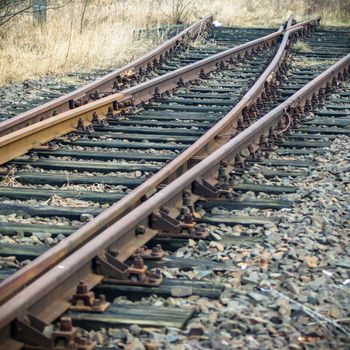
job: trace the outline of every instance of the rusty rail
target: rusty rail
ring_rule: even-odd
[[[168,73],[125,90],[121,93],[117,93],[52,117],[16,131],[8,135],[0,137],[0,165],[3,164],[16,157],[24,154],[31,149],[65,134],[76,130],[79,123],[86,125],[91,123],[94,115],[99,119],[106,119],[108,111],[124,109],[127,106],[135,106],[144,101],[151,99],[156,94],[160,94],[178,87],[179,83],[183,84],[197,78],[202,74],[205,74],[217,68],[217,64],[224,64],[235,59],[240,58],[244,55],[249,55],[254,50],[259,49],[261,45],[270,45],[278,40],[283,33],[283,29],[281,28],[276,32],[250,42],[214,55],[202,60]],[[290,33],[302,33],[310,27],[317,24],[318,19],[307,21],[304,26],[296,25],[296,27],[291,27]]]
[[[67,307],[67,301],[72,292],[72,288],[78,280],[84,280],[90,288],[100,282],[103,276],[96,275],[93,271],[92,261],[96,256],[101,255],[106,248],[117,244],[120,250],[133,244],[133,249],[157,234],[156,230],[149,229],[140,237],[135,235],[135,225],[147,223],[150,215],[162,206],[171,205],[178,199],[183,190],[187,189],[196,180],[216,172],[221,161],[225,160],[232,164],[234,156],[251,145],[257,147],[257,142],[262,135],[267,135],[270,129],[275,127],[281,119],[285,117],[286,113],[301,112],[308,107],[315,97],[321,96],[335,84],[337,79],[342,80],[349,77],[350,69],[350,53],[305,86],[284,102],[203,160],[167,186],[112,225],[57,265],[0,307],[0,328],[4,333],[9,332],[9,324],[17,317],[21,317],[27,310],[45,321],[51,320],[59,313]],[[52,305],[52,300],[63,299],[63,302]],[[123,260],[128,256],[124,254]]]
[[[198,78],[201,72],[206,73],[216,68],[216,63],[236,57],[265,43],[270,43],[277,40],[282,32],[282,28],[278,31],[264,37],[236,47],[168,73],[125,90],[121,93],[117,93],[47,119],[0,137],[0,165],[25,153],[31,149],[65,134],[76,130],[79,122],[87,125],[91,123],[94,113],[96,113],[99,119],[105,119],[109,110],[113,109],[118,111],[122,104],[136,105],[141,102],[153,98],[157,88],[157,95],[176,88],[181,78],[183,83],[185,83],[193,79]]]
[[[72,246],[79,247],[86,238],[80,233],[90,233],[90,237],[97,233],[96,222],[90,222],[69,237],[64,242],[65,247],[59,247],[59,244],[51,249],[49,254],[47,253],[37,259],[27,271],[23,270],[22,276],[12,278],[12,282],[17,282],[17,291],[19,286],[28,283],[35,274],[39,274],[43,272],[45,268],[54,264],[67,253],[67,248]],[[175,159],[175,167],[170,164],[163,169],[159,173],[155,175],[156,181],[153,177],[138,188],[143,188],[143,193],[147,193],[151,190],[154,191],[154,184],[158,184],[166,178],[182,165],[182,166],[194,156],[212,137],[206,137],[204,136],[192,146],[192,150],[189,149],[182,154],[179,158],[183,157],[181,161]],[[140,198],[131,193],[129,196],[119,202],[96,218],[97,223],[102,224],[102,227],[112,223],[115,219],[126,211],[126,209],[131,209],[131,203],[137,204]],[[134,232],[132,231],[130,240],[132,249],[129,247],[123,251],[126,252],[117,258],[124,260],[130,255],[137,246],[142,245],[150,239],[157,233],[151,230],[149,232],[145,233],[141,239],[139,238],[135,240],[135,236],[133,239]],[[289,31],[283,35],[284,37],[281,44],[285,49],[279,49],[275,58],[264,73],[265,79],[269,77],[273,70],[277,71],[277,68],[283,58],[288,41]],[[137,220],[139,211],[145,210],[145,205],[151,200],[153,201],[159,199],[167,201],[161,191],[149,199],[146,203],[142,204],[126,216],[130,221],[130,217],[133,217],[132,224],[140,220]],[[86,275],[82,274],[80,275],[81,279],[87,279],[88,284],[90,287],[100,281],[100,277],[93,274],[91,276],[91,270],[89,266],[85,266]],[[265,80],[261,78],[257,82],[254,86],[256,97],[259,93],[260,89],[264,86]],[[65,263],[69,257],[51,270],[58,273],[62,270],[66,271]],[[243,112],[243,108],[247,106],[243,103],[240,107],[236,107],[236,114],[231,114],[236,116]],[[71,256],[78,254],[79,255],[82,250],[89,249],[85,247],[91,247],[90,242],[88,242],[81,248]],[[220,122],[221,126],[217,131],[219,132],[223,130],[226,124],[225,118]],[[3,284],[2,292],[9,292],[9,282],[7,282],[7,286]],[[249,104],[253,98],[249,93],[245,97]],[[133,228],[122,226],[126,229],[122,233],[129,233]],[[94,251],[95,255],[102,251],[96,245]],[[30,299],[29,303],[24,303],[23,307],[27,307],[36,298],[33,296],[34,299]],[[4,311],[6,311],[6,306],[11,304],[11,299],[3,305]],[[45,311],[41,316],[45,318],[52,317],[53,314],[57,314],[51,312],[51,316],[45,315]],[[99,235],[99,239],[101,234],[105,235],[107,232],[111,232],[109,228]],[[31,284],[32,285],[43,279],[46,274]],[[150,212],[146,213],[142,220],[146,219]],[[114,241],[119,238],[119,234],[115,234]],[[76,280],[77,276],[73,276],[71,283]],[[62,308],[56,308],[57,312],[62,312]],[[171,185],[165,188],[173,188],[174,180]],[[70,292],[70,287],[69,289],[66,284],[66,292]],[[125,216],[117,222],[123,222]],[[20,308],[21,309],[16,311],[20,313],[24,310]],[[56,283],[60,281],[60,278],[57,278]],[[92,238],[91,242],[97,240]],[[156,209],[152,207],[151,211]],[[44,306],[45,303],[42,298],[43,304]],[[30,286],[25,289],[26,290],[32,286]],[[110,227],[115,227],[115,224]],[[15,285],[11,284],[12,288]],[[46,302],[49,303],[49,298]],[[41,297],[45,297],[42,294]],[[22,269],[19,273],[21,274]],[[24,292],[23,290],[20,294]]]
[[[210,173],[216,172],[221,162],[225,160],[231,164],[234,156],[250,145],[256,144],[261,135],[267,134],[270,128],[274,128],[285,115],[287,110],[304,109],[316,94],[323,95],[326,90],[339,79],[349,78],[350,68],[350,53],[328,69],[319,76],[307,84],[284,102],[271,111],[202,161],[190,169],[184,174],[136,208],[104,231],[97,237],[93,239],[48,272],[0,307],[0,330],[8,326],[11,321],[20,316],[27,310],[34,312],[45,320],[54,316],[45,307],[50,304],[54,295],[50,294],[54,289],[57,297],[57,293],[70,292],[65,289],[74,280],[85,279],[89,286],[100,281],[100,277],[93,273],[92,260],[99,255],[108,247],[135,230],[136,225],[145,223],[150,215],[162,206],[173,203],[175,197],[181,195],[182,191],[189,188],[193,182]],[[149,230],[149,236],[156,234],[153,230]]]
[[[254,102],[265,87],[265,80],[274,78],[278,72],[278,68],[281,64],[285,55],[289,36],[294,31],[287,31],[284,35],[280,47],[272,61],[262,75],[236,106],[221,120],[212,128],[179,156],[129,194],[71,235],[53,247],[31,263],[4,281],[0,285],[0,304],[9,297],[9,296],[41,274],[49,267],[61,260],[99,232],[107,227],[126,213],[139,204],[144,195],[148,197],[154,193],[157,186],[163,182],[168,184],[175,179],[179,171],[184,171],[189,168],[196,155],[200,154],[201,150],[208,149],[213,149],[220,146],[220,144],[227,142],[227,138],[223,137],[217,138],[221,133],[230,129],[234,132],[235,124],[242,116],[243,110]]]
[[[209,28],[212,23],[213,19],[212,15],[209,15],[191,25],[172,38],[147,53],[143,56],[95,81],[75,90],[72,92],[48,102],[42,105],[20,114],[17,116],[0,123],[0,136],[2,136],[19,129],[35,123],[43,119],[51,117],[56,113],[61,113],[70,110],[69,102],[88,95],[91,93],[111,91],[116,77],[126,75],[130,70],[137,71],[141,68],[144,69],[155,60],[159,61],[160,57],[166,56],[169,52],[185,42],[188,39],[192,40]]]

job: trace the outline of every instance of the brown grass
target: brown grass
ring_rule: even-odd
[[[89,202],[77,199],[71,198],[64,198],[57,195],[53,195],[46,201],[44,203],[49,206],[71,207],[89,207]]]
[[[167,0],[90,0],[85,14],[82,33],[80,33],[81,20],[84,4],[84,0],[76,0],[62,9],[49,10],[47,24],[43,26],[33,26],[31,15],[24,15],[13,20],[0,28],[0,84],[33,78],[48,74],[59,74],[76,70],[118,66],[140,55],[163,39],[157,35],[152,38],[139,38],[132,33],[141,28],[155,28],[161,23],[193,21],[212,12],[216,19],[226,25],[241,26],[278,26],[285,20],[287,15],[293,13],[299,19],[308,18],[315,14],[322,15],[326,24],[349,25],[349,2],[341,0],[328,1],[324,0],[313,1],[291,0],[218,0],[214,1],[204,0]],[[180,2],[183,9],[179,16],[179,8],[175,5]]]
[[[17,180],[17,176],[15,175],[16,171],[16,168],[11,168],[11,170],[3,177],[2,178],[0,182],[0,187],[23,187],[23,185]]]

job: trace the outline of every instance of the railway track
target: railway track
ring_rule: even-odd
[[[161,121],[168,123],[169,118],[174,119],[174,115],[178,117],[177,127],[157,129],[152,126],[143,126],[142,130],[139,126],[140,135],[135,134],[131,135],[111,133],[112,136],[118,135],[119,139],[117,142],[112,138],[106,140],[106,136],[102,134],[102,139],[91,139],[95,134],[83,134],[88,140],[80,139],[72,142],[73,148],[82,147],[82,142],[85,147],[89,146],[88,151],[79,151],[82,156],[98,157],[96,162],[79,162],[81,169],[80,174],[74,175],[77,169],[69,172],[62,170],[60,172],[47,169],[46,174],[44,169],[39,168],[40,173],[35,172],[35,164],[28,159],[29,163],[34,165],[32,172],[23,171],[29,167],[24,164],[21,171],[16,172],[16,176],[22,176],[23,182],[26,176],[37,181],[42,181],[40,184],[24,189],[18,189],[21,193],[17,198],[12,196],[12,200],[3,202],[3,214],[9,213],[13,215],[17,211],[18,215],[23,216],[35,217],[38,216],[38,220],[32,221],[29,229],[45,230],[49,232],[53,228],[51,218],[59,216],[64,218],[59,218],[62,231],[66,233],[77,227],[76,224],[81,225],[83,220],[90,219],[92,215],[96,215],[105,208],[95,204],[101,200],[101,196],[109,197],[113,200],[124,198],[120,202],[117,208],[110,208],[109,212],[113,212],[112,217],[108,211],[103,215],[109,216],[109,220],[113,220],[121,214],[121,209],[125,210],[123,202],[130,206],[138,203],[142,197],[148,193],[161,183],[165,179],[164,175],[169,178],[167,181],[171,180],[170,174],[174,172],[179,166],[184,166],[184,159],[195,152],[201,150],[198,146],[190,148],[168,166],[164,168],[148,181],[144,182],[145,178],[145,172],[155,171],[164,164],[164,160],[170,160],[175,154],[174,150],[179,152],[188,146],[190,142],[195,140],[194,136],[198,136],[206,130],[203,126],[201,130],[193,130],[192,127],[187,129],[183,128],[183,121],[187,119],[193,124],[197,121],[197,129],[200,121],[206,128],[214,121],[219,119],[225,109],[229,111],[229,105],[234,103],[232,97],[230,103],[227,99],[223,101],[217,99],[215,94],[214,100],[217,105],[213,107],[205,105],[191,106],[175,104],[169,105],[167,99],[165,102],[165,108],[174,108],[173,114],[165,116],[163,110],[153,110],[156,108],[164,107],[159,105],[152,106],[152,110],[146,110],[141,112],[141,114],[132,115],[132,119],[141,118],[141,120],[147,118],[146,123],[150,123],[149,118],[150,112],[153,120],[158,123]],[[47,200],[46,193],[57,193],[57,188],[51,187],[51,192],[44,186],[48,184],[52,186],[58,181],[64,181],[63,185],[67,185],[67,175],[72,185],[71,190],[60,192],[62,197],[56,198],[52,198],[57,202],[52,202],[51,206],[47,204],[43,206],[33,207],[31,202],[34,191],[38,199],[42,199]],[[103,187],[104,182],[109,186],[115,186],[113,192],[109,193],[101,193],[101,191],[88,191],[92,189],[88,187],[90,181],[90,186],[96,183],[95,176],[102,175],[100,180]],[[98,152],[94,147],[98,147],[99,150],[103,148],[109,152],[115,148],[116,152],[112,155],[117,159],[121,159],[128,156],[128,160],[133,162],[132,166],[128,163],[123,162],[113,163],[107,161],[101,162],[104,156],[108,160],[110,157],[107,152]],[[265,44],[265,39],[256,41],[251,44],[236,48],[227,52],[234,52],[237,56],[243,54],[247,48],[250,48],[255,45]],[[282,49],[274,63],[261,79],[257,86],[260,87],[264,80],[276,65],[280,63],[284,48]],[[80,203],[84,193],[91,198],[95,195],[95,202],[86,202],[90,207],[82,208]],[[158,144],[154,142],[141,143],[137,143],[132,139],[138,136],[141,140],[149,138],[158,138]],[[212,137],[232,119],[229,115],[217,130],[211,129]],[[151,154],[147,154],[143,149],[151,147],[154,150],[158,149],[169,154],[153,154],[157,152],[155,151]],[[84,170],[84,163],[91,170],[94,165],[102,169],[98,172],[90,173]],[[71,140],[64,140],[60,143],[63,145],[63,152],[71,151],[66,147],[68,141],[68,147]],[[214,113],[213,116],[207,116],[204,120],[200,113],[207,113],[211,108]],[[67,161],[58,162],[57,159],[53,162],[58,166],[62,166],[69,165]],[[238,82],[240,86],[235,86],[235,90],[245,88],[241,78]],[[130,116],[127,120],[112,120],[111,123],[117,123],[130,122]],[[137,191],[134,191],[125,197],[126,191],[138,186]],[[184,141],[181,141],[181,133],[192,133],[192,136],[185,136]],[[63,203],[62,195],[71,200],[73,205],[69,205],[70,202]],[[106,226],[110,221],[106,221],[102,219],[100,229]],[[255,73],[239,71],[235,74],[243,74],[251,75]],[[275,34],[267,36],[266,41],[276,38]],[[203,89],[208,89],[207,84],[213,80],[203,79],[206,85]],[[9,191],[14,190],[9,187],[3,189],[10,196]],[[12,224],[6,224],[2,226],[10,230]],[[193,103],[198,104],[198,101],[203,104],[203,98]],[[240,111],[244,106],[242,103],[237,110]],[[130,151],[131,145],[135,149],[134,153]],[[17,222],[12,228],[17,230],[16,225],[21,224]],[[225,142],[228,137],[224,137],[220,142]],[[27,229],[25,224],[22,229],[28,233]],[[43,161],[51,161],[44,156]],[[24,161],[26,164],[27,160],[18,159],[19,162]],[[146,157],[148,157],[148,163],[144,164]],[[124,126],[118,126],[118,132]],[[183,113],[189,113],[190,117],[188,117]],[[173,132],[174,135],[169,134],[169,130]],[[59,204],[64,204],[69,206],[64,207]],[[105,171],[101,168],[104,163]],[[80,200],[75,199],[79,194]],[[203,92],[200,92],[199,96],[203,96]],[[220,97],[222,97],[222,92],[220,89]],[[234,77],[229,77],[231,82]],[[75,207],[74,203],[81,206]],[[215,61],[211,64],[215,67]],[[202,66],[198,64],[200,71]],[[144,130],[149,132],[147,133],[141,132]],[[158,131],[158,135],[152,135]],[[10,180],[8,177],[4,183]],[[79,187],[73,187],[78,183]],[[51,194],[48,200],[52,200]],[[196,85],[195,89],[201,88]],[[175,143],[177,136],[178,144]],[[126,148],[128,152],[122,151]],[[44,149],[39,152],[46,152]],[[55,152],[62,152],[59,149]],[[27,129],[23,129],[25,134]],[[118,173],[113,172],[113,168]],[[131,140],[126,139],[129,136]],[[142,153],[137,152],[139,149]],[[159,162],[163,159],[163,163]],[[105,205],[109,204],[101,202]],[[45,226],[45,222],[49,224]],[[253,59],[253,64],[256,63]],[[185,98],[181,97],[182,101]],[[117,118],[120,115],[116,114]],[[127,126],[129,131],[130,126]],[[165,140],[170,139],[170,142]],[[27,195],[27,198],[22,197]],[[6,293],[3,293],[4,298]],[[226,88],[221,86],[224,90]],[[105,174],[109,176],[102,176]],[[242,92],[238,91],[238,94]],[[96,133],[102,133],[97,131]]]
[[[134,99],[130,107],[113,104],[114,111],[109,108],[107,116],[108,125],[100,121],[99,115],[92,115],[94,129],[79,122],[78,133],[57,139],[48,146],[38,147],[27,156],[18,158],[9,163],[10,172],[4,171],[3,193],[2,214],[18,212],[15,222],[2,225],[3,232],[9,234],[20,231],[27,234],[46,232],[50,232],[49,238],[61,235],[69,236],[42,255],[34,262],[7,279],[0,285],[3,315],[0,319],[4,335],[15,316],[13,306],[16,298],[16,314],[21,315],[29,309],[29,319],[16,321],[20,330],[15,331],[15,339],[24,340],[21,330],[37,326],[36,317],[50,323],[68,308],[67,300],[71,299],[78,280],[85,280],[85,284],[80,286],[76,298],[88,300],[85,306],[92,312],[107,305],[96,301],[94,310],[86,292],[101,281],[104,273],[108,282],[116,282],[117,286],[109,286],[110,294],[162,292],[166,295],[177,290],[183,290],[185,282],[168,281],[159,286],[162,277],[157,273],[149,273],[138,256],[131,268],[122,263],[157,234],[155,242],[172,245],[183,244],[184,239],[208,239],[208,224],[223,223],[267,224],[265,218],[224,218],[213,215],[193,216],[193,212],[206,212],[218,206],[233,210],[251,207],[277,209],[289,204],[276,200],[247,201],[237,200],[236,191],[284,193],[294,189],[244,184],[236,184],[236,178],[243,174],[245,163],[257,163],[263,166],[297,166],[298,161],[287,163],[272,159],[262,160],[257,156],[258,144],[265,151],[273,149],[270,144],[279,144],[280,132],[292,125],[292,118],[297,120],[332,91],[333,77],[340,80],[348,76],[349,56],[344,59],[306,88],[299,89],[349,50],[339,39],[340,34],[347,38],[347,32],[317,32],[305,40],[309,48],[303,53],[292,52],[291,43],[306,30],[303,26],[292,27],[289,20],[286,32],[274,33],[220,54],[195,63],[199,82],[187,84],[195,76],[184,69],[170,73],[172,82],[162,86],[162,77],[156,79],[157,90],[151,81],[144,84],[147,96],[151,89],[156,96],[149,102],[140,104],[139,87],[135,87]],[[308,136],[313,141],[301,142],[292,137],[282,144],[282,148],[307,147],[321,147],[312,138],[311,130],[318,123],[316,118]],[[198,290],[199,295],[216,296],[222,288],[213,288],[206,294],[207,285],[193,283],[190,287]],[[145,258],[159,258],[164,254],[154,242],[153,252],[138,252]],[[24,248],[17,256],[33,258],[42,253],[40,249],[34,253]],[[54,298],[50,290],[55,285],[62,294],[52,309]],[[189,316],[188,312],[179,312],[177,325],[185,323]],[[65,279],[65,285],[47,284],[49,278]],[[312,69],[305,62],[310,55],[316,63],[318,70]],[[99,274],[92,272],[91,260],[95,255]],[[62,331],[71,332],[68,320],[62,319]],[[330,55],[327,50],[328,45],[336,46],[337,41],[340,49]],[[130,101],[128,96],[114,96],[119,104]],[[93,108],[100,108],[100,103],[110,103],[110,96],[94,104]],[[47,273],[46,268],[63,258],[67,257]],[[63,277],[61,270],[69,266],[70,274]],[[208,65],[220,69],[211,75]],[[71,234],[85,220],[90,222]],[[30,132],[23,128],[15,137]],[[73,253],[77,248],[99,233],[98,237],[94,238]],[[164,323],[171,311],[164,310]],[[227,266],[219,265],[213,268],[226,270]],[[234,166],[225,161],[229,154]],[[26,289],[19,291],[24,284],[32,282]],[[181,264],[170,259],[165,264]],[[164,263],[153,263],[153,267],[162,267]],[[297,130],[305,134],[304,125]],[[64,207],[68,203],[82,206]],[[9,246],[7,255],[14,255]],[[76,311],[84,310],[77,303]],[[100,188],[93,187],[96,182],[100,184]],[[107,206],[119,200],[112,208]],[[240,152],[247,147],[248,153]],[[37,209],[31,206],[40,203]],[[153,172],[157,173],[145,181]],[[39,337],[38,342],[47,340]],[[48,224],[55,217],[56,222]]]
[[[195,23],[142,57],[108,74],[97,80],[67,94],[15,116],[3,116],[4,121],[1,123],[0,136],[11,132],[58,114],[123,90],[155,77],[179,68],[185,65],[199,60],[224,50],[254,39],[266,33],[271,33],[272,29],[248,29],[244,30],[237,28],[218,28],[212,27],[212,17],[208,16]],[[42,97],[47,99],[46,92]]]
[[[206,36],[211,29],[212,17],[208,16],[190,26],[149,52],[143,56],[120,68],[92,82],[53,100],[41,105],[35,107],[16,116],[8,116],[1,124],[1,136],[21,128],[45,119],[67,110],[72,109],[129,87],[157,75],[156,69],[161,65],[165,63],[172,64],[181,62],[181,56],[187,49],[191,50],[191,46],[198,38]]]

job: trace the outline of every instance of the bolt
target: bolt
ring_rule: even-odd
[[[82,349],[82,350],[87,346],[91,345],[91,344],[90,340],[86,339],[86,338],[81,336],[77,336],[75,339],[75,345],[79,346],[78,347],[77,350]]]
[[[220,189],[226,190],[229,189],[228,176],[224,175],[220,177],[219,178],[219,182],[218,184]]]
[[[250,126],[251,122],[249,116],[249,114],[245,114],[247,115],[243,116],[243,122],[244,128],[246,128]]]
[[[260,96],[259,96],[256,101],[257,108],[258,110],[262,108],[263,108],[263,102]]]
[[[135,230],[135,234],[138,235],[143,235],[146,231],[146,230],[145,226],[141,225],[137,225],[139,226],[136,226]]]
[[[113,113],[113,109],[110,105],[110,107],[108,107],[107,116],[106,114],[107,118],[113,118],[114,117]]]
[[[92,118],[91,122],[94,124],[98,124],[99,120],[98,116],[96,112],[94,112]]]
[[[183,78],[180,78],[178,82],[178,87],[183,87],[184,85],[184,83]]]
[[[226,170],[225,168],[221,163],[218,170],[218,178],[226,176],[225,175]]]
[[[83,129],[84,126],[82,118],[79,118],[78,120],[77,129],[79,130]]]
[[[262,147],[266,146],[267,142],[265,135],[261,135],[259,141],[259,146]]]
[[[113,101],[112,105],[112,109],[117,111],[119,108],[119,103],[117,101]]]
[[[201,79],[205,79],[207,76],[204,71],[204,69],[201,69],[200,71],[200,75],[199,76]]]
[[[59,330],[60,329],[62,331],[68,332],[72,330],[72,321],[70,317],[61,317],[60,322]]]
[[[234,172],[231,172],[229,176],[229,181],[228,179],[229,186],[234,186],[235,184],[235,177]]]
[[[80,281],[77,286],[76,291],[77,294],[86,294],[88,291],[87,285],[82,281]]]
[[[229,60],[229,64],[231,65],[235,65],[236,61],[232,56],[231,56]]]
[[[183,205],[190,208],[192,206],[191,197],[191,192],[187,190],[186,189],[183,193]]]
[[[34,161],[39,159],[39,158],[36,152],[31,152],[29,156],[30,160],[34,160]]]
[[[151,274],[149,275],[148,276],[148,281],[151,283],[155,283],[157,281],[157,277],[155,275]]]
[[[159,98],[160,96],[160,91],[159,87],[156,87],[155,89],[154,96],[155,98]]]
[[[160,244],[155,245],[157,246],[152,247],[151,255],[153,256],[157,256],[161,254],[163,251]]]
[[[140,256],[136,256],[134,259],[134,260],[133,264],[135,268],[140,269],[144,268],[144,262],[142,257]]]
[[[243,158],[238,154],[235,155],[234,163],[235,167],[240,168],[238,169],[243,169],[244,167],[244,165]]]
[[[145,253],[146,247],[142,247],[138,248],[135,252],[134,255],[143,255]]]
[[[92,308],[95,308],[100,307],[101,304],[100,299],[95,298],[93,301],[92,306]]]
[[[188,207],[184,207],[182,208],[184,215],[184,223],[188,224],[192,224],[194,220],[193,221],[193,216]]]
[[[117,257],[119,253],[117,249],[113,248],[111,248],[107,251],[109,251],[110,255],[114,256],[112,257]]]
[[[253,146],[251,145],[252,144],[248,145],[248,150],[251,158],[254,159],[256,158],[256,153]]]

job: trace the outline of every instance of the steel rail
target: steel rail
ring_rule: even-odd
[[[287,31],[274,58],[258,80],[248,92],[244,95],[242,99],[225,117],[187,149],[153,176],[111,207],[107,209],[91,221],[76,231],[64,240],[60,242],[49,250],[0,284],[0,303],[7,299],[10,295],[42,273],[49,267],[61,260],[62,258],[76,249],[89,239],[105,228],[140,203],[141,199],[154,193],[156,187],[163,182],[169,183],[175,178],[181,169],[185,170],[189,167],[191,159],[195,156],[210,143],[214,143],[211,147],[217,146],[222,142],[227,142],[223,137],[221,140],[215,139],[222,132],[227,130],[228,125],[236,121],[241,117],[243,109],[253,102],[261,92],[267,79],[275,75],[284,57],[290,31]]]
[[[0,165],[3,164],[16,157],[24,154],[31,149],[68,133],[76,130],[79,122],[87,125],[91,123],[94,115],[101,119],[105,119],[109,109],[118,109],[121,104],[137,105],[143,101],[153,98],[155,94],[160,94],[178,87],[179,82],[186,83],[197,78],[201,75],[209,72],[217,68],[217,64],[222,64],[233,59],[239,58],[244,54],[250,54],[253,50],[258,49],[261,45],[266,44],[270,45],[278,40],[283,33],[282,26],[278,31],[247,43],[211,56],[204,59],[135,86],[125,90],[121,93],[117,93],[52,117],[16,131],[10,134],[0,137]],[[290,27],[290,33],[295,33],[302,32],[311,26],[315,26],[319,20],[315,19],[309,21],[303,26]]]
[[[243,53],[266,42],[277,40],[282,32],[282,28],[278,31],[264,37],[225,51],[168,73],[125,90],[74,109],[60,114],[0,137],[0,165],[27,152],[28,150],[68,133],[76,130],[79,118],[86,125],[91,123],[93,113],[97,113],[99,119],[105,119],[109,108],[113,108],[113,103],[123,103],[132,102],[136,104],[150,99],[154,96],[156,88],[160,94],[166,91],[176,88],[180,79],[185,83],[191,80],[199,77],[201,69],[206,73],[216,68],[216,63],[221,61]]]
[[[207,16],[181,31],[181,32],[139,58],[90,83],[83,86],[71,92],[28,111],[22,113],[17,116],[0,123],[0,136],[4,135],[24,127],[35,123],[43,119],[49,118],[55,113],[61,113],[70,109],[69,105],[70,101],[86,96],[90,93],[101,91],[110,91],[114,83],[115,78],[124,74],[132,70],[136,71],[142,68],[146,68],[149,63],[153,63],[154,59],[159,60],[159,58],[186,41],[188,39],[194,39],[202,32],[206,30],[212,24],[213,18],[212,14]]]
[[[126,210],[127,208],[137,204],[143,196],[149,193],[150,189],[153,189],[183,165],[192,156],[201,149],[205,143],[207,133],[205,134],[178,157],[141,185],[135,190],[129,194],[123,199],[105,211],[88,224],[84,225],[84,229],[82,233],[72,234],[68,239],[61,242],[50,250],[50,256],[57,256],[54,260],[49,262],[49,266],[54,263],[69,251],[66,249],[77,248],[87,238],[91,237],[95,232],[102,229],[110,220],[114,220]],[[35,274],[42,272],[47,264],[47,255],[45,252],[42,257],[35,260],[29,269],[29,265],[11,277],[0,284],[0,302],[7,298],[8,294],[16,289],[16,285],[13,283],[16,278],[20,286],[24,283],[28,283],[27,279],[23,280],[23,274],[25,273],[29,276],[35,276]],[[30,270],[36,273],[31,275]]]
[[[53,290],[73,276],[81,278],[90,274],[99,280],[93,272],[92,262],[95,257],[100,254],[115,241],[122,238],[128,232],[133,231],[136,225],[145,221],[157,209],[170,202],[172,198],[177,196],[195,181],[210,172],[224,160],[232,162],[234,155],[240,152],[248,146],[255,143],[261,135],[266,134],[271,127],[275,127],[284,116],[286,109],[298,106],[302,108],[313,95],[325,88],[337,78],[349,77],[350,67],[350,54],[340,60],[306,85],[281,104],[210,155],[171,183],[171,185],[167,186],[119,220],[85,245],[19,293],[13,298],[0,307],[0,329],[4,328],[13,320],[21,315],[27,310],[48,316],[47,311],[38,309],[38,302],[48,302],[52,296],[49,292]]]
[[[264,72],[265,74],[265,78],[275,67],[275,60],[273,60],[266,71]],[[203,145],[204,144],[200,141],[206,138],[202,137],[201,139],[197,141],[198,142],[194,144],[195,149],[197,146],[197,150],[200,150]],[[279,50],[276,56],[276,57],[280,57],[280,52],[281,48],[283,50],[286,44],[286,40],[282,42]],[[184,155],[189,154],[190,157],[191,155],[190,149],[189,149],[182,154]],[[6,287],[5,290],[3,288],[1,295],[6,295]],[[261,88],[263,86],[260,84],[258,84],[259,80],[255,85]],[[15,280],[16,278],[15,274],[12,279],[12,282],[13,282],[14,278]],[[13,287],[13,283],[10,284],[8,280],[8,285],[12,285],[10,286]],[[32,264],[34,265],[38,262],[37,260]],[[45,261],[47,259],[42,258],[41,259]],[[289,35],[285,35],[286,38]],[[125,201],[128,203],[129,201],[130,200]],[[21,270],[19,273],[22,271],[23,273],[23,270]],[[71,237],[75,235],[73,233],[73,235]],[[222,128],[218,129],[221,130]],[[22,281],[23,283],[23,278]]]

